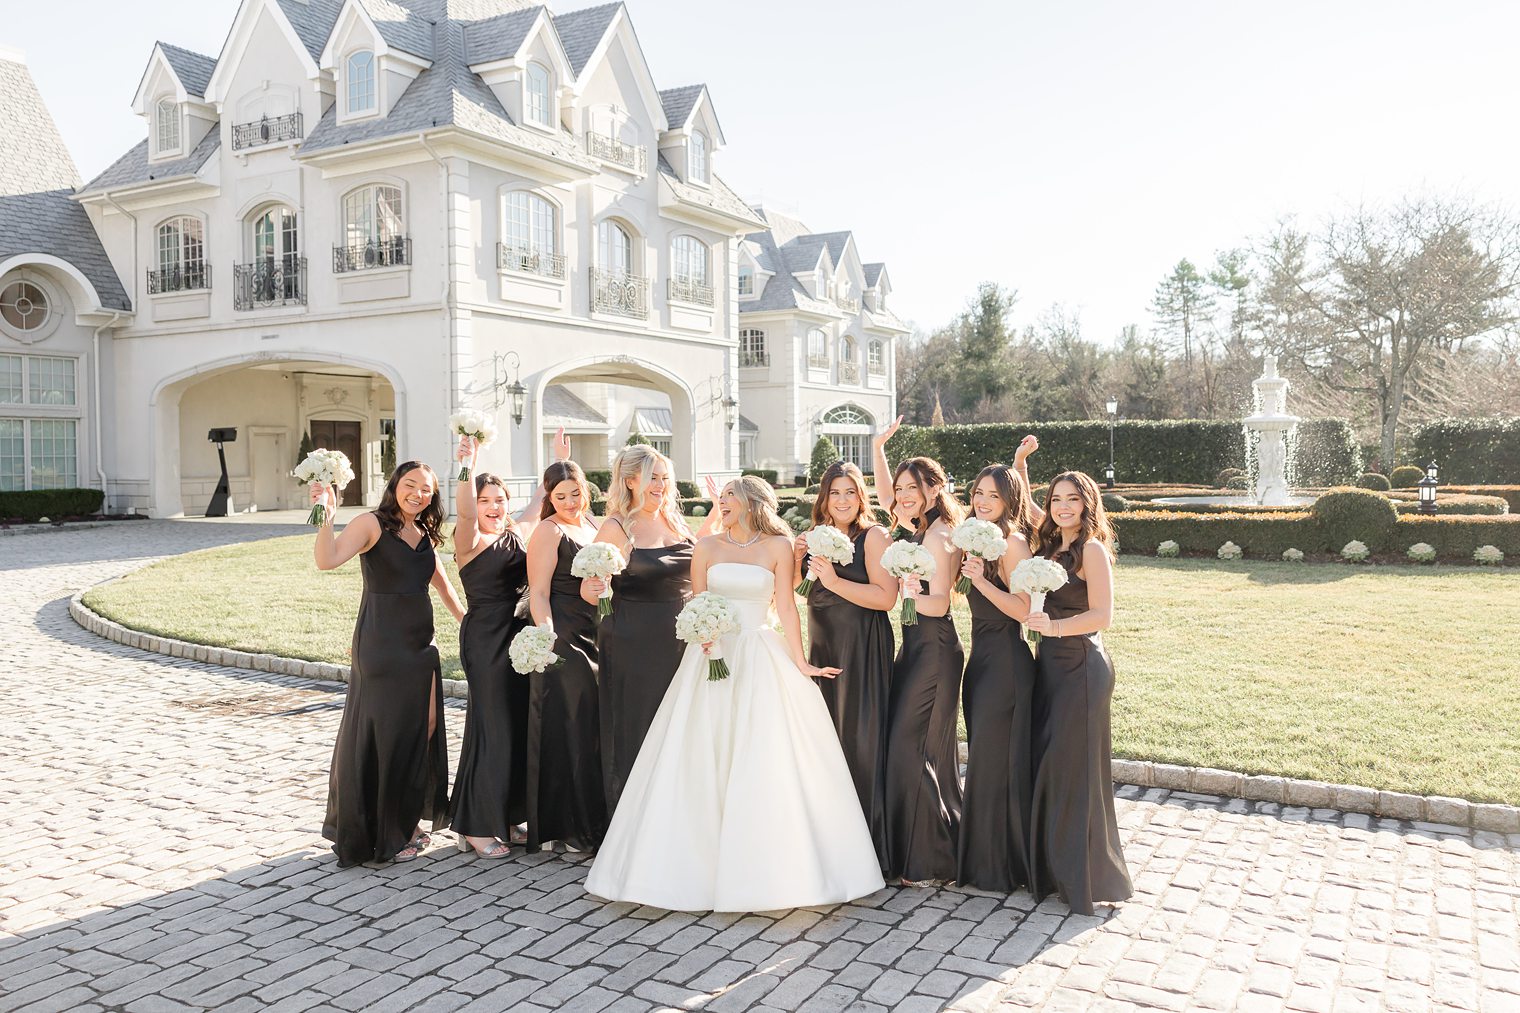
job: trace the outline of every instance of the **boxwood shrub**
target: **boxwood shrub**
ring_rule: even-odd
[[[589,483],[604,493],[610,491],[611,478],[611,474],[610,470],[586,470],[584,473]]]
[[[1436,497],[1436,515],[1458,514],[1477,515],[1497,515],[1511,513],[1508,501],[1504,497],[1489,495],[1443,493]],[[1416,493],[1396,492],[1388,494],[1400,514],[1419,513],[1419,505]]]
[[[1497,496],[1506,500],[1512,513],[1520,514],[1520,485],[1501,485],[1443,486],[1438,489],[1437,498],[1438,505],[1448,494],[1457,494]]]
[[[1450,515],[1444,516],[1404,515],[1399,518],[1395,534],[1395,544],[1404,549],[1418,542],[1428,543],[1435,548],[1440,558],[1471,562],[1473,550],[1489,543],[1502,550],[1508,560],[1520,554],[1520,513],[1492,516]]]
[[[1279,558],[1285,549],[1292,547],[1315,552],[1314,535],[1308,512],[1198,514],[1161,510],[1131,510],[1113,517],[1123,552],[1153,555],[1161,541],[1176,540],[1182,553],[1213,556],[1227,540],[1239,545],[1247,558]]]
[[[1336,550],[1353,540],[1363,541],[1375,554],[1386,549],[1398,516],[1391,499],[1371,490],[1344,487],[1331,489],[1316,500],[1310,511],[1318,537],[1317,548]]]
[[[1382,474],[1374,472],[1367,472],[1358,476],[1355,483],[1356,487],[1369,490],[1386,492],[1392,489],[1392,485],[1388,477]]]
[[[1401,465],[1393,469],[1390,477],[1390,481],[1393,488],[1398,489],[1415,489],[1419,482],[1425,476],[1422,468],[1409,465]]]
[[[102,490],[78,488],[62,488],[43,490],[0,492],[0,520],[17,519],[32,523],[44,517],[55,521],[65,518],[91,515],[100,511],[104,497]]]
[[[1417,428],[1413,435],[1413,460],[1421,464],[1433,460],[1439,467],[1442,480],[1458,483],[1509,483],[1520,481],[1520,416],[1454,419],[1429,423]]]

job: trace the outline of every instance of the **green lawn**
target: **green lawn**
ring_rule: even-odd
[[[1520,804],[1520,572],[1467,567],[1310,565],[1123,557],[1118,568],[1118,621],[1106,639],[1119,676],[1113,714],[1116,755]],[[221,646],[346,664],[360,581],[357,561],[323,574],[311,562],[311,536],[303,535],[198,552],[154,565],[86,595],[89,607],[134,629]],[[456,623],[439,607],[436,615],[446,677],[459,677]],[[964,637],[970,632],[963,607],[956,613]]]

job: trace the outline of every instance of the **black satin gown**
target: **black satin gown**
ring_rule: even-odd
[[[963,707],[968,735],[968,761],[958,845],[958,883],[1005,894],[1029,885],[1028,841],[1033,779],[1032,721],[1035,663],[1021,624],[1001,611],[974,585],[968,595],[972,624],[971,651],[964,674]],[[1007,590],[999,574],[992,571],[997,564],[988,562],[989,579],[998,590]]]
[[[447,826],[447,758],[440,662],[434,634],[430,581],[435,572],[434,547],[425,536],[415,548],[384,527],[376,544],[359,556],[363,587],[351,648],[351,674],[331,766],[328,802],[321,834],[331,842],[340,866],[389,861],[410,844],[420,820],[429,820],[435,830]],[[434,701],[435,734],[429,738],[427,717],[430,693]]]
[[[601,621],[598,630],[601,749],[607,814],[610,820],[642,743],[683,656],[686,645],[675,637],[675,621],[691,593],[692,543],[684,542],[668,546],[631,549],[624,573],[612,577],[612,614]]]
[[[1099,634],[1042,638],[1038,649],[1034,703],[1034,746],[1036,761],[1033,785],[1030,840],[1031,890],[1037,900],[1056,892],[1075,913],[1092,914],[1094,902],[1116,903],[1131,897],[1132,887],[1118,834],[1111,769],[1110,713],[1115,674]],[[1087,584],[1069,569],[1068,584],[1046,596],[1045,611],[1052,619],[1070,618],[1088,609]]]
[[[557,564],[552,577],[550,607],[556,638],[554,653],[563,660],[543,673],[531,673],[527,749],[528,851],[538,851],[546,841],[560,841],[581,851],[599,846],[608,822],[602,772],[597,676],[596,607],[580,597],[581,578],[571,575],[571,565],[581,546],[556,524],[559,536]]]
[[[450,807],[450,822],[456,833],[474,837],[495,837],[505,841],[515,826],[526,821],[526,756],[529,679],[513,670],[507,652],[514,636],[532,622],[526,614],[527,563],[525,546],[517,530],[507,530],[458,570],[469,607],[460,628],[460,655],[469,689],[465,728]]]
[[[962,795],[957,756],[957,717],[964,652],[951,616],[929,617],[920,613],[916,624],[903,627],[903,639],[894,664],[890,693],[885,783],[887,838],[885,878],[889,881],[953,880],[957,873],[956,843],[962,807]],[[913,537],[920,543],[939,513],[933,509],[925,517],[924,529]]]
[[[889,612],[858,606],[816,582],[807,595],[809,644],[808,661],[815,666],[841,668],[839,676],[816,680],[840,740],[881,865],[886,864],[885,748],[894,644]],[[842,579],[859,584],[870,584],[865,557],[868,529],[854,537],[854,555],[849,565],[835,565],[835,571]],[[803,560],[803,575],[808,573],[808,557]]]

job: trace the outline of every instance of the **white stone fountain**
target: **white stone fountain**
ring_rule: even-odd
[[[1295,502],[1287,486],[1288,456],[1288,440],[1300,418],[1286,413],[1286,397],[1289,381],[1278,374],[1276,356],[1266,355],[1263,375],[1253,382],[1255,412],[1243,420],[1248,444],[1248,459],[1254,447],[1256,465],[1252,499],[1258,506],[1285,506]]]

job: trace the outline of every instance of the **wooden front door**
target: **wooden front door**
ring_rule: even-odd
[[[339,492],[341,503],[345,505],[363,505],[362,492],[364,487],[362,471],[363,461],[360,423],[352,421],[326,420],[311,420],[310,432],[314,448],[337,450],[348,457],[355,476],[353,482]]]

